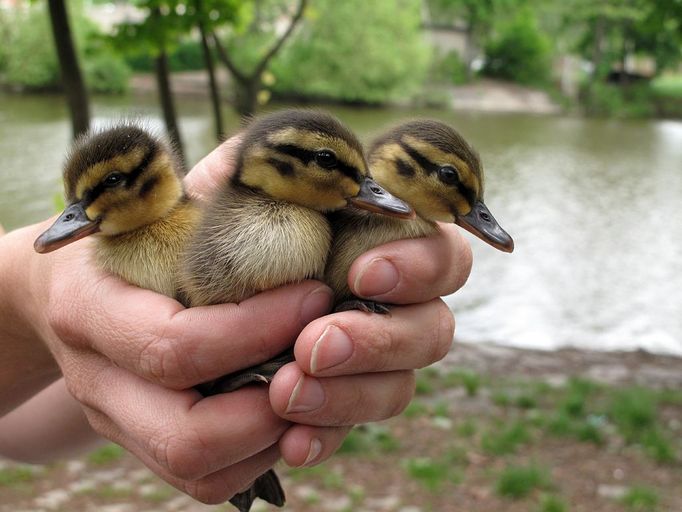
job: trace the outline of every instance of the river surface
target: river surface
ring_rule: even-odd
[[[515,238],[516,252],[504,255],[470,236],[475,258],[473,273],[465,289],[445,299],[456,313],[458,339],[474,342],[483,341],[545,349],[569,346],[602,350],[628,350],[640,348],[660,353],[682,354],[682,123],[674,121],[621,121],[513,114],[468,113],[427,110],[329,108],[367,141],[384,127],[406,117],[434,117],[453,124],[480,152],[486,171],[486,203],[503,227]],[[70,136],[70,126],[60,97],[0,96],[0,223],[10,230],[45,218],[55,212],[55,197],[61,192],[60,168]],[[215,146],[208,106],[203,100],[183,99],[178,104],[189,163],[195,162]],[[160,127],[154,98],[134,97],[96,99],[93,107],[95,123],[104,123],[125,116],[141,117]],[[228,127],[237,128],[238,118],[226,111]]]

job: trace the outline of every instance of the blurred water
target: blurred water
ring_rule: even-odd
[[[682,123],[669,121],[615,121],[509,114],[483,114],[431,111],[329,108],[366,139],[380,132],[383,127],[406,117],[435,117],[455,125],[480,152],[487,171],[486,204],[515,240],[516,249],[512,256],[498,252],[471,236],[476,262],[467,287],[446,299],[457,314],[457,337],[467,341],[486,341],[547,349],[569,346],[608,350],[642,348],[656,352],[682,354],[682,218],[678,210],[682,193]],[[69,138],[69,125],[59,97],[0,97],[0,222],[9,229],[41,220],[54,212],[53,197],[60,192],[60,167]],[[189,163],[194,163],[214,146],[208,106],[205,101],[183,99],[179,107]],[[131,97],[95,100],[94,111],[98,124],[124,115],[143,117],[160,126],[154,98]],[[236,128],[239,120],[226,110],[228,127]]]

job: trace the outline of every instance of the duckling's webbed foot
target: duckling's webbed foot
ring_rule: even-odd
[[[354,299],[345,301],[339,304],[334,308],[334,312],[339,312],[357,310],[369,313],[374,313],[386,315],[390,315],[390,309],[388,305],[373,301],[356,298]]]
[[[249,512],[254,501],[258,497],[278,507],[282,507],[285,502],[285,495],[278,478],[275,472],[271,469],[264,474],[257,478],[249,489],[236,495],[228,501],[241,512]]]
[[[204,396],[208,396],[235,391],[249,384],[269,384],[272,380],[276,372],[283,366],[295,360],[292,348],[284,352],[272,359],[263,363],[219,378],[213,381],[199,385],[197,388]]]

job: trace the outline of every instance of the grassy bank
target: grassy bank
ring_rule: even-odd
[[[355,428],[337,455],[322,466],[306,469],[281,468],[289,505],[285,510],[358,512],[381,511],[412,512],[494,511],[527,512],[600,511],[613,512],[682,510],[682,390],[665,382],[680,361],[634,353],[630,354],[587,357],[577,351],[542,353],[512,350],[473,352],[474,348],[464,347],[439,366],[419,371],[416,397],[400,417],[378,424]],[[0,504],[0,510],[38,510],[58,490],[64,490],[58,510],[100,510],[106,505],[118,505],[121,511],[170,510],[206,510],[159,481],[123,450],[111,445],[77,461],[39,468],[7,464],[0,470]],[[610,375],[617,379],[611,383],[601,377]],[[648,379],[643,385],[639,375]],[[214,510],[231,510],[226,506]]]

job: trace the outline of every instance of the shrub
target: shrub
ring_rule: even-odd
[[[535,19],[528,11],[524,11],[509,23],[502,26],[497,36],[492,38],[485,46],[485,53],[486,61],[482,72],[489,76],[509,80],[523,84],[532,85],[544,85],[549,81],[551,69],[550,46],[548,38],[539,29]]]
[[[429,62],[430,52],[423,40],[419,23],[421,2],[417,0],[402,0],[400,9],[396,9],[395,2],[387,0],[369,2],[362,0],[319,0],[310,9],[308,15],[292,40],[272,64],[271,70],[276,79],[273,88],[276,93],[352,102],[379,103],[410,97],[423,82]]]

